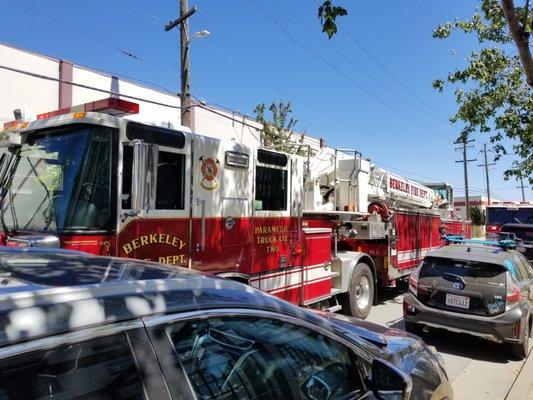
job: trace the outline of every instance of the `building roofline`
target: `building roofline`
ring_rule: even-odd
[[[53,61],[59,62],[61,59],[44,54],[36,52],[37,51],[30,50],[11,43],[0,40],[0,46],[4,46],[7,47],[27,53],[33,55]]]
[[[144,88],[154,90],[162,94],[179,96],[179,93],[174,93],[167,90],[162,90],[162,86],[138,79],[133,77],[129,77],[119,73],[115,73],[86,65],[77,63],[67,59],[54,57],[21,47],[0,40],[0,46],[4,46],[42,58],[57,62],[58,63],[62,61],[71,64],[75,67],[110,78],[116,77],[123,81],[140,86]]]

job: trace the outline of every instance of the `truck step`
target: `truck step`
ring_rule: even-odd
[[[332,306],[328,308],[325,308],[323,311],[334,313],[342,309],[342,306],[337,304],[337,305]]]
[[[338,294],[343,293],[343,290],[339,288],[332,288],[331,291],[331,296],[334,296]]]
[[[337,277],[341,275],[341,273],[337,271],[331,271],[331,276],[332,278]]]

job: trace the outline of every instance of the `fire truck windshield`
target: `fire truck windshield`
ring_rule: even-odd
[[[115,137],[114,130],[107,127],[88,125],[67,126],[33,132],[22,147],[20,154],[21,158],[3,205],[4,220],[9,230],[32,231],[94,231],[111,230],[114,226],[115,208],[113,204],[114,171],[113,153]]]

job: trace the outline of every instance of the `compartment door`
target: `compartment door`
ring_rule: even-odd
[[[242,145],[205,137],[194,137],[194,155],[192,195],[192,220],[191,224],[193,249],[192,264],[193,268],[219,274],[223,276],[247,279],[250,271],[251,259],[250,215],[251,209],[252,176],[249,149]]]

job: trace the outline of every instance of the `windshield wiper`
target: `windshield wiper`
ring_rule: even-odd
[[[4,234],[7,240],[9,231],[5,223],[4,214],[4,201],[7,194],[10,189],[12,181],[18,166],[21,156],[21,145],[12,145],[8,147],[8,153],[4,153],[0,159],[0,220]]]

